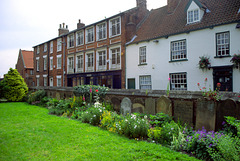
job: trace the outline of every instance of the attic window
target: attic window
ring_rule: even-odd
[[[200,21],[200,15],[199,17],[200,13],[200,10],[198,9],[194,9],[196,10],[192,10],[188,11],[187,17],[188,23],[188,24],[198,22]]]

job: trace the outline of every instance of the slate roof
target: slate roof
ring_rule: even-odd
[[[33,62],[33,54],[34,56],[33,51],[21,50],[24,63],[25,68],[33,68],[34,67]]]
[[[151,11],[148,17],[145,21],[139,28],[136,35],[137,35],[136,39],[131,43],[138,43],[138,42],[150,40],[163,37],[167,37],[173,35],[179,34],[201,29],[208,28],[225,24],[234,23],[240,23],[240,0],[194,0],[199,2],[205,7],[211,12],[205,12],[203,17],[201,21],[197,23],[191,24],[187,24],[187,17],[186,8],[192,0],[179,0],[180,2],[174,13],[168,14],[167,10],[167,6],[152,10]]]

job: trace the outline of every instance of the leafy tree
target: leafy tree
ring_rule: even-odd
[[[25,83],[23,78],[21,76],[16,69],[14,69],[10,68],[8,72],[4,77],[3,81],[1,81],[0,86],[1,93],[3,93],[3,96],[9,101],[21,101],[23,97],[27,94],[28,90],[27,84]]]

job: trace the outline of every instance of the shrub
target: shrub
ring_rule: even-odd
[[[28,88],[24,80],[20,75],[16,69],[14,69],[10,68],[10,69],[6,75],[4,77],[3,81],[1,81],[1,93],[3,93],[3,96],[9,101],[21,101],[27,93],[28,92]]]
[[[130,138],[146,138],[148,133],[149,125],[148,120],[140,118],[133,114],[125,116],[125,119],[122,121],[120,126],[124,135]]]
[[[102,115],[103,111],[105,108],[98,102],[97,102],[94,104],[95,105],[89,108],[84,112],[82,113],[81,117],[81,121],[85,123],[90,123],[92,125],[96,125],[94,126],[100,125],[100,118]]]
[[[38,104],[42,102],[40,101],[45,102],[45,100],[42,101],[42,99],[46,96],[46,92],[43,90],[38,90],[34,92],[33,92],[28,95],[28,100],[26,101],[30,104]]]
[[[162,139],[161,136],[162,128],[160,127],[153,127],[155,128],[150,128],[148,131],[148,136],[151,141],[158,143],[160,143]]]
[[[158,127],[162,127],[164,123],[169,122],[173,121],[172,120],[172,116],[171,118],[169,115],[162,113],[158,113],[155,115],[150,115],[150,123],[153,127],[158,126]]]
[[[216,148],[219,137],[220,139],[223,135],[224,137],[223,133],[214,132],[214,131],[207,132],[206,129],[203,128],[202,130],[194,131],[194,135],[190,136],[188,136],[186,140],[187,144],[187,148],[186,149],[187,151],[192,153],[196,155],[198,158],[203,159],[210,158],[210,156],[208,152],[208,148],[212,148],[212,149]]]
[[[86,101],[90,103],[98,101],[104,102],[103,101],[108,90],[108,88],[106,87],[91,85],[81,85],[79,86],[75,86],[74,88],[74,92],[75,96],[80,96],[84,97]],[[101,100],[98,100],[99,99]]]
[[[114,112],[108,111],[105,110],[100,118],[101,119],[100,126],[101,127],[111,132],[122,134],[121,122],[123,119],[123,117],[119,115]]]
[[[226,121],[227,123],[224,122],[223,125],[224,123],[224,132],[234,137],[237,136],[240,138],[240,120],[237,120],[236,118],[229,116],[225,116]]]
[[[173,141],[173,136],[178,136],[179,132],[179,128],[178,124],[173,121],[169,122],[167,122],[163,124],[162,128],[161,137],[162,139],[160,141],[161,144],[170,145],[171,145],[172,139]]]
[[[221,160],[225,160],[238,161],[240,160],[239,155],[240,157],[240,139],[236,137],[235,138],[228,135],[221,136],[223,137],[218,138],[218,141],[216,146],[207,148],[207,150],[212,159],[217,161]]]

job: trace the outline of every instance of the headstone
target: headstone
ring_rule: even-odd
[[[62,99],[60,97],[60,93],[58,92],[56,92],[56,99],[58,100]]]
[[[133,101],[133,103],[138,103],[144,105],[144,99],[140,98],[135,98]]]
[[[216,103],[213,101],[208,100],[204,99],[198,99],[197,103],[196,114],[196,125],[195,129],[198,130],[202,129],[203,126],[207,131],[209,131],[215,130],[216,114]]]
[[[174,116],[176,123],[179,119],[180,122],[184,124],[185,123],[186,123],[191,126],[193,126],[193,103],[192,101],[180,100],[175,100],[174,103]]]
[[[132,114],[131,113],[131,108],[132,104],[130,99],[126,97],[122,100],[121,104],[121,108],[120,111],[122,115]]]
[[[138,103],[135,103],[133,104],[132,113],[143,113],[144,110],[144,106],[142,104]]]
[[[155,105],[155,99],[151,98],[147,98],[145,101],[145,108],[144,113],[149,114],[155,115],[156,114]]]
[[[168,116],[172,116],[172,105],[171,100],[167,97],[165,96],[161,96],[157,101],[157,105],[156,112],[159,113],[161,112],[170,115]]]
[[[111,102],[113,106],[113,109],[119,113],[120,113],[120,106],[121,102],[119,98],[115,97],[113,97],[112,99],[111,97]]]
[[[223,128],[222,124],[225,120],[224,116],[231,116],[236,118],[240,117],[239,116],[238,110],[239,111],[238,107],[236,103],[233,99],[228,99],[218,103],[217,114],[216,120],[217,119],[216,129],[221,129]]]

